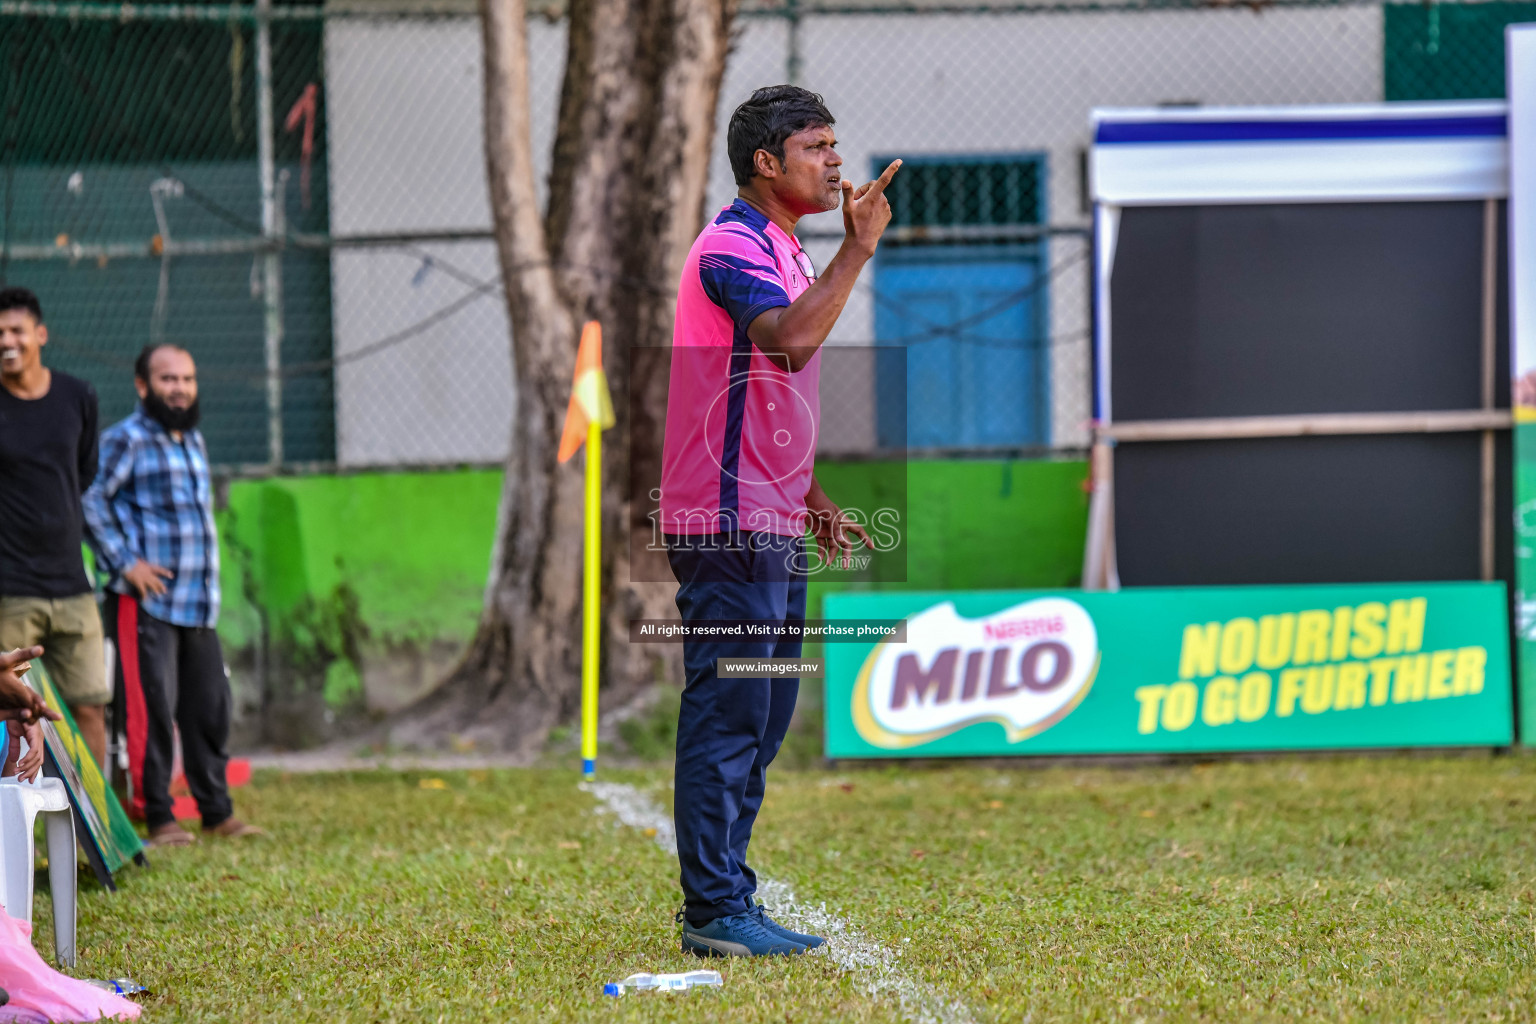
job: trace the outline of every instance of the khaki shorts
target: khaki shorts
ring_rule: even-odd
[[[106,678],[102,624],[94,596],[89,593],[67,598],[0,597],[0,651],[37,645],[44,646],[43,663],[64,701],[71,706],[107,705],[111,699],[111,689]]]

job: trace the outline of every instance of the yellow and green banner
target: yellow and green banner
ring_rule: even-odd
[[[131,859],[144,864],[143,845],[126,813],[93,758],[68,708],[52,682],[42,662],[38,659],[25,677],[31,686],[42,694],[49,707],[63,716],[61,721],[44,723],[47,774],[61,778],[68,792],[76,817],[77,839],[99,881],[108,889],[116,889],[111,876]]]
[[[829,757],[902,757],[1149,753],[1428,746],[1504,746],[1514,739],[1505,587],[1503,583],[1451,583],[1131,589],[1113,592],[846,593],[826,597],[824,615],[840,620],[906,618],[906,642],[826,644],[826,750]]]

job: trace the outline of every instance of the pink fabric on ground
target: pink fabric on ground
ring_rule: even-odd
[[[48,967],[30,943],[30,925],[11,917],[0,907],[0,984],[9,994],[9,1004],[0,1007],[0,1024],[50,1024],[54,1022],[88,1022],[105,1018],[131,1020],[140,1017],[141,1007],[127,999],[64,975]]]

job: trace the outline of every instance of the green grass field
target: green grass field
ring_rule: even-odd
[[[754,846],[756,867],[892,950],[905,977],[961,1001],[975,1021],[1180,1020],[1529,1020],[1536,1014],[1536,758],[1303,759],[1126,769],[956,767],[776,772]],[[240,812],[274,831],[271,841],[159,852],[151,870],[126,869],[116,896],[91,886],[82,895],[78,976],[131,976],[150,986],[144,1021],[880,1021],[901,1019],[900,1005],[827,957],[722,964],[724,989],[604,998],[600,985],[639,970],[683,970],[701,965],[677,952],[675,864],[648,836],[601,813],[570,771],[500,770],[468,773],[263,774],[237,795]],[[666,771],[605,772],[669,802]],[[38,947],[51,951],[45,894],[40,895]]]

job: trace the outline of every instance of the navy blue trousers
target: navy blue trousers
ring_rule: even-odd
[[[696,926],[747,910],[745,899],[756,891],[756,876],[746,861],[748,844],[765,792],[766,770],[780,748],[792,717],[799,686],[799,678],[717,678],[717,657],[800,657],[802,641],[797,637],[684,642],[685,685],[679,719],[675,775],[674,814],[686,918]],[[804,622],[806,602],[806,564],[803,538],[744,531],[730,534],[666,537],[669,561],[679,584],[677,604],[685,623],[703,620]]]

